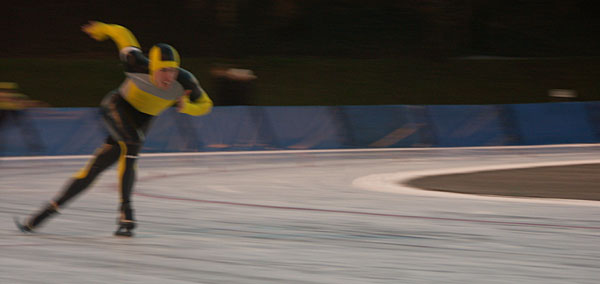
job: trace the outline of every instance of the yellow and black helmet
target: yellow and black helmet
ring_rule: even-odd
[[[180,64],[180,58],[178,52],[171,46],[167,44],[161,43],[155,45],[150,49],[149,54],[149,68],[151,73],[162,68],[166,68],[171,67],[178,68]]]

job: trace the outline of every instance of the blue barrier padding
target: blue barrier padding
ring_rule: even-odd
[[[142,152],[175,152],[179,151],[192,152],[199,151],[198,144],[198,134],[195,127],[193,127],[196,122],[176,112],[172,109],[168,109],[159,116],[154,119],[147,134],[146,140],[142,149]]]
[[[4,117],[4,121],[0,125],[0,156],[16,156],[27,155],[30,153],[42,153],[46,151],[40,144],[41,139],[37,137],[32,137],[32,133],[38,133],[37,128],[31,129],[36,125],[30,120],[15,126],[15,118],[11,117]]]
[[[553,144],[572,143],[590,143],[599,142],[589,122],[588,115],[585,107],[586,103],[578,102],[570,102],[568,103],[519,104],[512,106],[522,144],[527,145]]]
[[[103,126],[100,120],[100,114],[97,108],[89,108],[75,109],[61,108],[59,109],[47,109],[47,111],[37,112],[32,113],[32,118],[37,124],[40,132],[40,136],[44,138],[44,143],[47,147],[46,151],[55,155],[70,155],[84,153],[93,153],[102,143],[108,135]],[[53,123],[45,123],[50,120]]]
[[[296,149],[367,148],[398,147],[434,147],[555,144],[568,143],[600,143],[600,102],[576,103],[557,103],[506,105],[436,106],[349,106],[265,107],[247,106],[215,107],[209,115],[197,117],[180,114],[170,108],[154,120],[141,152],[175,152]],[[22,111],[16,118],[13,114],[0,116],[0,156],[41,155],[90,155],[108,136],[97,108],[37,108]]]
[[[417,117],[413,118],[410,111],[411,106],[390,105],[392,106],[345,106],[341,108],[345,125],[351,146],[360,148],[373,147],[408,147],[422,144],[420,132],[428,125]]]
[[[343,138],[336,123],[329,107],[269,107],[264,109],[266,121],[269,121],[273,137],[277,144],[272,146],[284,149],[312,149],[339,148],[343,146]]]
[[[585,107],[587,114],[588,121],[594,133],[595,141],[599,141],[600,139],[600,102],[586,102]]]
[[[197,117],[177,113],[174,109],[169,109],[156,118],[148,134],[148,138],[143,148],[143,152],[182,152],[232,150],[260,150],[274,148],[276,144],[262,108],[257,107],[233,106],[231,107],[215,107],[209,115]]]
[[[438,106],[429,106],[429,113],[434,131],[438,140],[437,146],[445,147],[472,146],[505,145],[510,141],[505,132],[502,117],[503,113],[499,107],[495,105],[440,105]]]
[[[7,156],[32,155],[64,155],[87,154],[92,153],[104,140],[107,134],[99,121],[100,116],[97,108],[35,108],[23,111],[19,122],[9,120],[0,130],[0,155]]]

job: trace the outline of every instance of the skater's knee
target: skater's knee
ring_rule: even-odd
[[[135,142],[130,142],[118,141],[118,144],[121,150],[121,156],[125,156],[129,158],[136,158],[139,152],[141,147],[141,143]]]
[[[116,162],[118,158],[118,151],[115,151],[115,146],[107,143],[102,146],[96,150],[94,157],[87,164],[74,175],[75,178],[80,179],[88,178],[88,177],[93,179],[98,174]]]
[[[126,144],[127,150],[126,155],[129,157],[136,158],[139,152],[141,145],[140,143],[128,143]]]
[[[49,207],[55,211],[58,212],[60,211],[60,205],[55,201],[50,201],[49,203]]]

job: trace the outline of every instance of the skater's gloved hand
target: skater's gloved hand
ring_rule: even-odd
[[[109,37],[103,29],[106,24],[100,22],[94,21],[89,21],[88,24],[83,25],[80,29],[94,39],[98,41],[106,40]]]
[[[189,96],[192,91],[190,90],[186,90],[184,94],[177,100],[176,107],[177,111],[180,112],[183,110],[184,106],[186,103],[186,101],[189,101]]]

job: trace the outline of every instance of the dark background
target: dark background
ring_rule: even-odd
[[[99,81],[93,77],[108,78],[108,73],[121,70],[98,62],[76,60],[116,59],[115,44],[95,42],[79,30],[90,19],[127,26],[135,34],[145,51],[157,42],[166,42],[177,48],[182,55],[184,67],[194,72],[213,97],[218,95],[210,77],[210,69],[219,64],[253,69],[258,75],[254,103],[263,105],[298,104],[466,104],[540,102],[548,100],[547,91],[554,88],[575,89],[580,100],[600,100],[597,77],[600,73],[600,11],[594,1],[488,0],[409,1],[375,0],[258,0],[88,1],[36,1],[24,0],[4,4],[0,25],[3,40],[0,46],[0,81],[16,80],[27,93],[60,106],[92,106],[97,104],[98,96],[119,84],[122,77],[107,79],[101,83],[112,87],[93,86]],[[74,88],[94,95],[88,100],[67,100],[59,98],[66,91]],[[80,77],[71,73],[83,73],[70,66],[75,64],[90,74],[87,84],[73,86],[66,78]],[[62,61],[29,61],[33,58],[57,58]],[[50,74],[54,70],[63,75]],[[306,97],[310,91],[315,97]]]
[[[79,26],[91,19],[122,24],[132,30],[145,48],[157,42],[169,42],[189,56],[202,56],[295,55],[364,57],[411,56],[440,57],[470,55],[519,56],[597,56],[600,51],[600,9],[592,0],[486,0],[409,1],[377,0],[230,0],[114,1],[35,1],[25,0],[3,5],[3,43],[0,47],[3,56],[44,55],[60,55],[103,50],[106,48],[89,41],[79,30]]]

